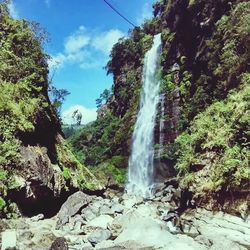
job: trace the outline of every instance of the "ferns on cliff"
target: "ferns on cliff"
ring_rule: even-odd
[[[207,189],[211,191],[228,190],[241,186],[242,187],[250,181],[250,171],[249,167],[250,161],[250,121],[250,89],[249,74],[242,75],[242,85],[240,89],[232,91],[224,101],[219,101],[214,103],[203,112],[197,115],[191,124],[190,128],[179,136],[176,141],[179,146],[177,166],[183,186],[191,186],[195,185],[197,192],[207,191]]]

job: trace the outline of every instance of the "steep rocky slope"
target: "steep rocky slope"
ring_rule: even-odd
[[[163,138],[164,142],[160,146],[159,135],[160,107],[159,108],[158,121],[155,127],[155,151],[161,150],[161,156],[155,159],[158,175],[168,178],[175,172],[182,187],[191,191],[197,204],[206,206],[210,208],[227,209],[234,213],[243,210],[246,214],[249,210],[250,173],[249,164],[250,155],[249,150],[249,76],[250,1],[206,0],[173,0],[167,1],[163,0],[154,4],[154,18],[145,22],[142,27],[131,30],[130,37],[119,41],[113,48],[110,59],[107,65],[107,72],[113,74],[114,82],[111,95],[102,110],[101,115],[97,121],[87,126],[70,138],[71,144],[81,161],[93,166],[94,171],[106,170],[114,180],[125,181],[121,176],[125,171],[130,152],[131,138],[139,103],[142,70],[144,53],[150,48],[152,41],[152,35],[162,33],[162,71],[158,73],[161,80],[161,96],[164,100],[165,106]]]
[[[15,212],[16,206],[13,202],[18,203],[20,209],[31,210],[29,207],[32,203],[32,209],[45,209],[49,200],[52,202],[55,197],[58,197],[69,188],[78,186],[89,187],[95,183],[93,175],[84,167],[79,163],[67,147],[62,135],[60,123],[52,106],[48,96],[48,73],[47,56],[42,50],[41,46],[44,37],[37,25],[31,24],[23,20],[14,20],[9,16],[7,8],[5,4],[0,4],[0,87],[1,91],[0,100],[0,215]],[[72,169],[69,175],[68,169]],[[77,174],[77,178],[72,177]]]

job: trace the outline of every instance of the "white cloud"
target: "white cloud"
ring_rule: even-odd
[[[75,63],[79,64],[80,68],[85,69],[100,67],[104,65],[113,46],[119,39],[124,36],[124,33],[117,29],[113,29],[97,34],[89,32],[87,30],[84,26],[80,26],[76,32],[66,38],[64,44],[64,51],[51,56],[53,57],[48,61],[49,69],[58,68],[62,68],[65,64],[70,63]]]
[[[16,19],[20,18],[19,17],[19,14],[17,9],[13,1],[10,1],[10,3],[8,5],[9,12],[12,17]]]
[[[119,30],[117,29],[111,29],[110,31],[104,32],[97,36],[93,38],[93,44],[94,48],[101,51],[106,54],[109,54],[114,44],[117,43],[120,38],[125,36],[125,34]]]
[[[50,69],[54,68],[58,68],[62,67],[64,63],[66,60],[66,56],[64,54],[60,53],[56,54],[58,55],[53,56],[48,60],[48,64]]]
[[[153,15],[152,10],[153,12],[151,3],[146,2],[143,6],[141,11],[140,16],[138,16],[137,20],[137,24],[140,25],[147,19],[153,18],[152,17]]]
[[[77,110],[82,114],[82,124],[86,124],[95,120],[96,120],[97,116],[97,113],[95,108],[91,109],[85,107],[81,105],[76,105],[72,106],[63,112],[62,115],[63,123],[66,124],[74,124],[74,120],[72,117],[73,112]]]
[[[77,32],[76,32],[72,35],[66,38],[64,46],[65,48],[65,53],[70,54],[79,52],[82,48],[89,44],[90,40],[90,37],[85,34],[86,30],[85,27],[81,26],[80,26]]]

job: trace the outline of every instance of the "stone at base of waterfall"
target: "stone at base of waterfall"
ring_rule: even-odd
[[[1,233],[2,242],[2,245],[1,250],[5,250],[9,248],[16,249],[17,240],[16,231],[14,230],[7,230]]]
[[[60,210],[57,215],[57,227],[58,229],[62,226],[66,224],[69,220],[69,218],[73,216],[84,206],[88,204],[92,201],[93,197],[91,197],[80,191],[77,192],[73,194],[74,195],[69,196],[65,203],[63,204]]]
[[[109,227],[112,231],[115,236],[117,236],[121,233],[123,229],[129,226],[129,225],[134,223],[137,219],[141,218],[141,215],[135,210],[131,210],[115,218],[112,223]]]
[[[100,228],[107,229],[108,225],[111,225],[113,221],[113,218],[111,216],[107,215],[99,215],[101,216],[97,217],[88,223],[88,227],[89,226],[97,228]]]
[[[92,220],[98,216],[94,213],[93,212],[91,209],[92,208],[87,207],[83,209],[82,208],[81,215],[82,213],[82,218],[88,222]]]
[[[95,245],[95,248],[98,249],[113,249],[111,248],[115,247],[114,241],[110,240],[107,240],[103,241]]]
[[[31,219],[30,217],[30,220],[36,222],[40,220],[43,220],[44,219],[44,215],[43,214],[39,214],[35,216],[34,215]]]
[[[222,213],[222,212],[218,213],[214,213],[204,210],[198,210],[196,214],[195,213],[196,218],[193,223],[194,225],[201,234],[205,236],[211,240],[217,239],[219,237],[217,236],[224,237],[229,240],[245,246],[250,247],[250,222],[244,222],[241,218],[234,216]]]
[[[70,249],[68,247],[68,245],[65,238],[61,237],[59,238],[57,238],[52,244],[50,248],[50,250],[66,250]]]
[[[138,205],[137,210],[136,208],[137,214],[138,212],[141,216],[142,217],[147,217],[156,218],[158,217],[157,212],[158,212],[157,210],[157,206],[154,206],[150,204],[144,203],[146,204],[142,204]]]
[[[171,248],[170,246],[169,250],[184,250],[182,249],[189,250],[207,250],[207,246],[205,246],[195,241],[193,238],[183,234],[177,234],[176,237],[175,241],[171,243]]]
[[[146,247],[163,247],[167,245],[176,238],[170,233],[166,230],[166,229],[163,224],[160,224],[156,221],[150,218],[137,218],[132,222],[128,224],[122,232],[115,240],[115,244],[119,244],[127,241],[131,241],[131,240]]]
[[[91,243],[89,242],[87,242],[83,244],[82,243],[81,248],[78,249],[80,250],[92,250],[93,248]],[[76,250],[75,247],[71,250]]]
[[[183,228],[183,233],[189,236],[194,237],[195,237],[199,235],[199,232],[195,227],[190,224],[185,224],[181,227]]]
[[[110,231],[106,229],[102,230],[104,229],[100,229],[98,230],[97,230],[93,232],[88,236],[88,240],[91,244],[95,245],[103,241],[108,240],[111,236],[112,235]]]
[[[143,203],[143,198],[139,196],[133,196],[126,194],[124,194],[123,197],[124,207],[127,209],[129,209],[136,205]]]
[[[122,213],[124,210],[124,206],[122,204],[118,203],[114,203],[111,208],[112,212],[115,213]]]
[[[114,213],[111,208],[107,205],[103,205],[100,209],[100,214],[102,215],[106,214],[107,215],[113,215]]]
[[[237,243],[227,239],[226,237],[217,237],[212,240],[212,244],[211,248],[208,249],[213,250],[219,250],[223,249],[238,250],[247,250],[250,248],[247,248]]]

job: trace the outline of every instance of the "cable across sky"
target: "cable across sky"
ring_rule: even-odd
[[[127,22],[134,27],[136,27],[136,25],[135,25],[128,19],[122,14],[114,7],[106,0],[103,0],[107,5],[121,17]]]

